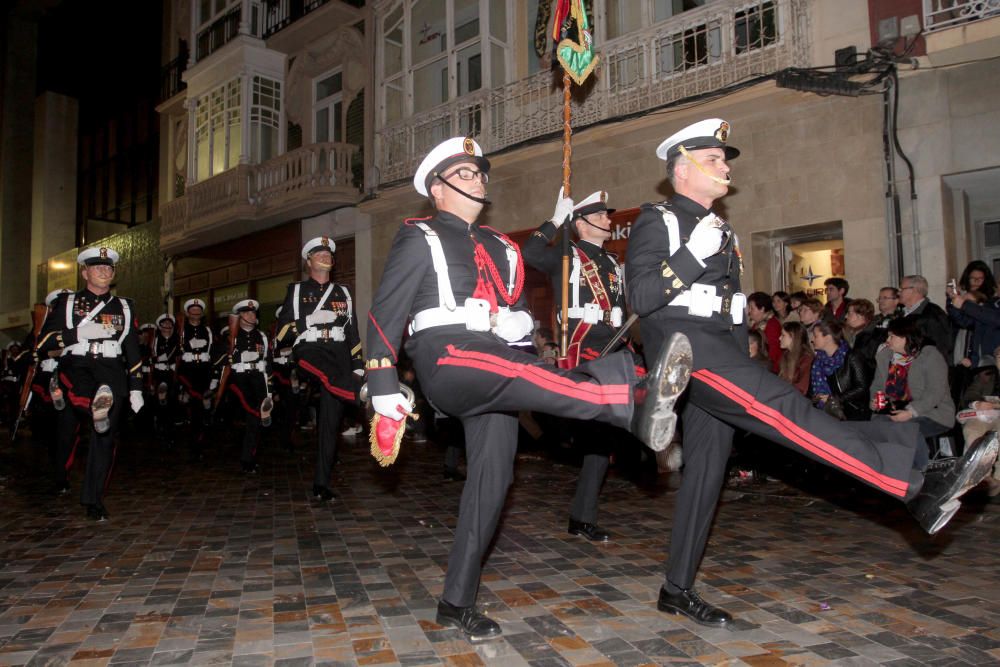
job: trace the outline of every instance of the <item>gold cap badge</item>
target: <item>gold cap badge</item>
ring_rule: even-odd
[[[730,131],[730,126],[728,122],[723,121],[715,133],[715,138],[722,142],[726,142]]]
[[[105,259],[108,258],[108,248],[102,246],[99,250],[100,257]]]
[[[475,143],[472,137],[466,137],[463,142],[463,149],[466,154],[471,155],[475,155]]]

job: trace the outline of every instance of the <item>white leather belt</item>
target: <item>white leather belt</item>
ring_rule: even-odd
[[[409,328],[411,334],[433,327],[460,324],[470,331],[494,331],[497,319],[508,313],[510,309],[505,307],[499,308],[498,312],[492,314],[481,308],[471,308],[459,306],[453,310],[440,306],[439,307],[426,309],[415,314],[412,319]],[[476,299],[466,299],[466,303],[479,302],[484,305],[487,302]]]
[[[295,344],[302,342],[340,342],[346,339],[344,326],[334,326],[322,329],[314,328],[309,328],[297,337]]]
[[[290,363],[291,361],[290,357],[284,356],[276,356],[272,361],[273,364],[282,366]]]
[[[677,296],[667,305],[686,308],[690,315],[701,317],[710,317],[716,313],[730,316],[734,324],[742,324],[747,300],[745,294],[737,292],[733,294],[729,303],[724,303],[723,297],[717,295],[715,286],[695,283],[688,289]]]
[[[170,371],[174,370],[174,364],[163,363],[159,363],[154,364],[154,369],[160,371]]]
[[[262,372],[266,372],[266,363],[263,359],[254,363],[248,362],[241,362],[233,364],[231,367],[234,372],[241,373],[255,370]]]
[[[602,322],[610,326],[616,327],[621,326],[623,314],[621,307],[614,307],[609,310],[603,310],[597,304],[593,304],[594,308],[578,307],[571,307],[567,309],[567,314],[570,319],[581,319],[588,324],[594,324]]]
[[[41,361],[40,367],[43,372],[48,372],[50,373],[55,371],[59,362],[53,358],[48,358]]]
[[[140,367],[142,368],[140,369],[142,373],[149,373],[151,370],[151,366],[147,364]]]
[[[69,354],[75,356],[98,356],[108,358],[117,358],[121,353],[121,348],[120,343],[116,340],[100,340],[102,341],[80,342],[63,349],[63,355]]]
[[[184,352],[181,356],[181,360],[188,363],[195,362],[206,362],[210,361],[210,356],[208,352],[198,353]]]

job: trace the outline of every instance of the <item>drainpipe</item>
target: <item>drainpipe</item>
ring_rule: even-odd
[[[920,245],[920,231],[918,215],[917,195],[915,187],[915,175],[913,165],[904,152],[899,142],[897,130],[898,108],[898,93],[899,83],[897,69],[893,66],[890,77],[893,93],[891,134],[895,150],[907,165],[910,189],[910,200],[914,262],[914,273],[922,276],[922,267]]]
[[[903,251],[902,230],[900,216],[899,198],[895,183],[895,171],[893,147],[890,130],[893,116],[890,89],[893,79],[889,79],[883,91],[883,148],[886,184],[885,201],[885,211],[886,219],[889,223],[888,236],[890,250],[890,257],[896,277],[896,285],[900,284],[905,273],[903,267]]]

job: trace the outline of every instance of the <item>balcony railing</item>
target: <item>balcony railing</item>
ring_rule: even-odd
[[[951,27],[995,16],[1000,16],[1000,0],[923,0],[924,12],[924,29],[929,32]]]
[[[597,49],[601,57],[596,84],[583,101],[572,100],[572,120],[574,128],[646,111],[689,97],[716,91],[733,84],[790,67],[808,65],[808,0],[720,0],[612,41]],[[562,127],[562,92],[551,72],[546,71],[492,90],[478,91],[381,129],[377,132],[376,161],[385,183],[411,176],[424,155],[437,143],[448,137],[473,134],[488,153],[545,135],[558,133]]]
[[[337,203],[352,203],[360,193],[352,184],[351,162],[358,148],[350,144],[329,142],[305,146],[257,165],[241,165],[188,187],[185,195],[160,206],[161,242],[169,248],[191,233],[230,223],[279,221],[319,213]],[[240,236],[238,229],[227,236]]]
[[[223,46],[238,35],[241,16],[241,5],[236,5],[227,13],[215,21],[205,29],[198,33],[196,40],[196,60],[200,61]]]
[[[186,88],[186,83],[182,80],[182,75],[186,68],[188,59],[188,53],[186,47],[180,54],[161,69],[161,73],[160,102],[167,100]]]
[[[269,0],[264,3],[262,26],[262,38],[267,38],[288,26],[329,2],[331,0]],[[359,8],[364,6],[364,0],[341,0],[347,4]]]

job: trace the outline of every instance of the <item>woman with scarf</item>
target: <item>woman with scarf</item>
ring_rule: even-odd
[[[933,344],[925,344],[924,338],[914,322],[901,318],[890,322],[888,329],[888,345],[879,352],[876,359],[876,371],[871,387],[871,393],[874,398],[876,392],[884,392],[888,400],[887,416],[878,416],[895,422],[915,421],[925,439],[945,434],[954,425],[956,409],[949,390],[947,361]],[[872,409],[878,407],[873,399]]]
[[[831,415],[841,420],[856,421],[865,421],[870,418],[868,389],[871,376],[860,354],[851,350],[843,336],[843,326],[832,320],[822,320],[814,326],[812,334],[813,345],[816,351],[812,367],[810,388],[813,402]]]

